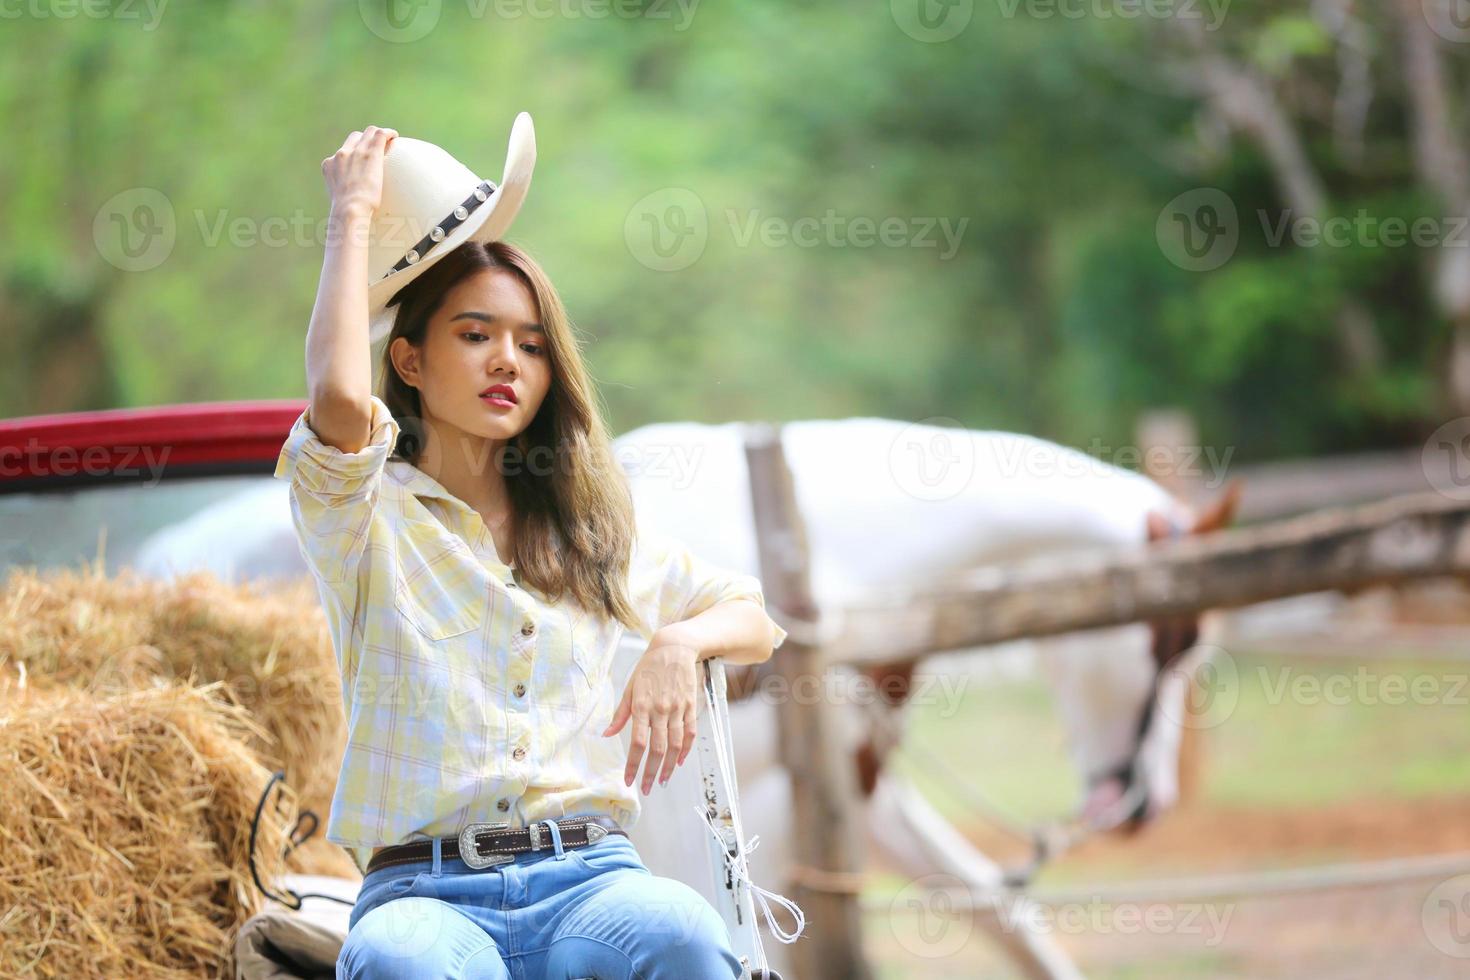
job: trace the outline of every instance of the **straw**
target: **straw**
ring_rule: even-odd
[[[224,700],[220,683],[194,688],[176,683],[111,694],[25,682],[8,686],[0,719],[0,910],[0,976],[228,978],[230,943],[238,927],[264,903],[249,877],[247,858],[251,816],[270,774],[247,745],[269,739],[244,708]],[[267,883],[285,871],[281,855],[296,802],[288,787],[271,819],[262,819],[257,864]],[[99,619],[116,619],[101,602],[95,610]]]

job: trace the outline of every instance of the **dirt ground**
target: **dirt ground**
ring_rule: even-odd
[[[1470,797],[1454,796],[1413,800],[1383,799],[1307,808],[1233,809],[1185,804],[1131,836],[1117,834],[1093,839],[1062,857],[1057,864],[1072,878],[1109,874],[1115,866],[1126,865],[1131,875],[1148,874],[1221,872],[1297,865],[1314,853],[1324,861],[1363,860],[1470,851]],[[988,825],[978,822],[962,829],[985,853],[1017,861],[1028,852],[1011,837],[1000,834]]]
[[[1470,854],[1470,796],[1453,762],[1470,731],[1452,704],[1331,714],[1323,708],[1286,703],[1241,714],[1210,734],[1209,746],[1186,739],[1183,803],[1137,833],[1098,837],[1057,858],[1035,879],[1034,892],[1063,903],[1046,909],[1045,930],[1090,980],[1150,980],[1331,978],[1338,980],[1470,977],[1470,873],[1272,895],[1203,897],[1162,902],[1128,898],[1128,884],[1275,870],[1302,870],[1342,863]],[[886,904],[865,916],[864,942],[880,980],[1010,980],[1021,976],[973,917],[935,904]],[[1462,581],[1398,590],[1369,590],[1350,601],[1334,618],[1349,638],[1364,624],[1382,633],[1400,623],[1419,629],[1470,624],[1470,588]],[[1232,802],[1216,782],[1213,794],[1202,790],[1231,762],[1286,788],[1270,802]],[[1028,845],[978,818],[955,823],[983,853],[1012,868],[1029,856]],[[1360,662],[1375,663],[1371,641],[1352,651],[1329,643],[1281,662],[1301,671],[1350,672]],[[1444,790],[1398,793],[1385,775],[1417,761],[1443,777]],[[1320,791],[1343,797],[1323,803],[1290,803],[1290,773],[1304,766],[1334,768],[1333,780],[1304,778],[1303,798]],[[1397,649],[1378,650],[1382,675],[1417,676],[1424,664],[1404,664]],[[1344,737],[1341,754],[1324,753],[1309,738],[1327,724]],[[1456,635],[1444,671],[1463,675],[1463,650]],[[1006,704],[989,701],[984,707],[993,714]],[[1038,716],[1029,730],[1040,730],[1048,720]],[[1138,927],[1152,915],[1158,928]],[[1318,665],[1324,654],[1342,661]],[[1260,694],[1244,691],[1242,705]]]
[[[1444,880],[1428,879],[1261,897],[1139,902],[1101,898],[1050,910],[1046,929],[1089,978],[1260,978],[1264,980],[1311,977],[1371,980],[1470,977],[1470,940],[1460,931],[1433,916],[1445,896],[1470,911],[1470,875],[1446,894]],[[1084,891],[1089,883],[1111,888],[1132,881],[1454,853],[1470,851],[1470,795],[1405,801],[1385,799],[1311,808],[1250,810],[1183,805],[1136,835],[1097,838],[1058,859],[1038,882],[1039,890]],[[869,917],[865,941],[882,980],[912,977],[939,980],[1019,977],[979,927],[968,926],[963,947],[942,949],[916,937],[935,934],[933,925],[890,915]],[[1025,856],[1015,841],[978,822],[963,829],[984,851],[1008,864]],[[1140,926],[1152,916],[1160,928]]]

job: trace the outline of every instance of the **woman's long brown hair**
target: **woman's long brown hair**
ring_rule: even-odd
[[[533,420],[509,445],[519,452],[516,466],[497,459],[512,502],[513,561],[527,582],[557,602],[567,591],[584,610],[599,612],[634,629],[644,628],[627,594],[627,578],[635,531],[634,509],[627,479],[615,460],[595,388],[585,368],[578,341],[559,295],[540,266],[522,249],[505,242],[482,243],[470,241],[449,253],[394,295],[399,311],[382,353],[382,399],[402,428],[394,453],[417,466],[420,451],[422,410],[418,391],[399,376],[387,351],[399,336],[422,348],[430,320],[449,290],[461,280],[489,268],[512,272],[530,290],[545,330],[552,375],[550,390]],[[553,465],[537,463],[549,457]]]

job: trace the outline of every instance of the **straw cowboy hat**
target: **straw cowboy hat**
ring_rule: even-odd
[[[397,292],[465,241],[495,242],[508,230],[528,191],[536,158],[534,130],[530,114],[521,111],[514,121],[500,184],[481,178],[442,148],[427,141],[398,136],[390,142],[384,157],[381,203],[372,218],[368,234],[369,308],[369,335],[376,369],[383,343],[391,331],[398,307],[388,305]]]

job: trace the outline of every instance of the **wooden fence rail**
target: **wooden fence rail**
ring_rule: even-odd
[[[1346,590],[1416,578],[1470,574],[1470,503],[1426,492],[1193,538],[1179,539],[1117,553],[1087,553],[1012,566],[972,569],[941,585],[899,595],[886,591],[838,610],[818,610],[812,597],[806,535],[776,426],[752,425],[746,429],[746,450],[763,585],[768,607],[794,629],[771,665],[793,686],[803,677],[817,678],[834,665],[882,663],[1023,638],[1122,624],[1332,589]],[[806,913],[807,929],[792,951],[797,980],[865,980],[872,975],[862,951],[858,893],[845,885],[861,865],[856,849],[860,807],[853,765],[838,757],[834,705],[787,700],[778,711],[782,760],[792,775],[793,851],[800,875],[791,894]],[[836,618],[816,630],[809,627],[821,615]]]
[[[1182,613],[1225,608],[1324,590],[1350,590],[1377,584],[1446,575],[1470,575],[1470,503],[1430,493],[1405,496],[1371,504],[1326,510],[1297,518],[1194,538],[1177,539],[1119,553],[1093,553],[965,572],[941,586],[901,595],[881,594],[840,611],[840,625],[824,648],[827,662],[874,663],[1016,639],[1141,621]]]

